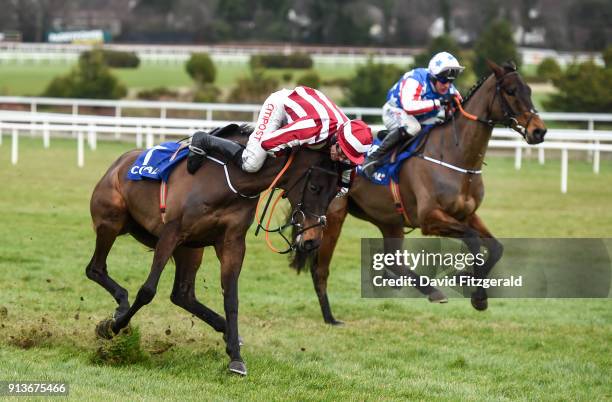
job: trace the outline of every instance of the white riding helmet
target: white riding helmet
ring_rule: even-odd
[[[460,65],[457,59],[451,54],[447,52],[440,52],[433,56],[428,65],[428,72],[438,80],[445,82],[452,81],[457,78],[460,73],[466,68]]]

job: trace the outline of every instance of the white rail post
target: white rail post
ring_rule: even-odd
[[[77,163],[78,167],[83,167],[84,165],[84,136],[82,131],[78,131],[77,138]]]
[[[43,124],[43,145],[45,149],[48,149],[50,146],[50,137],[49,122],[47,121],[46,120]]]
[[[538,150],[538,161],[540,165],[544,165],[545,163],[545,151],[543,147],[540,147]]]
[[[165,120],[167,116],[167,111],[165,106],[162,106],[160,110],[160,116],[162,120],[162,124],[165,124]],[[165,134],[163,131],[160,135],[160,143],[165,142]],[[161,126],[160,128],[162,128]]]
[[[3,135],[3,130],[2,123],[0,120],[0,146],[2,145]]]
[[[567,193],[568,167],[568,152],[567,148],[563,148],[565,149],[562,149],[561,158],[561,191],[563,194]]]
[[[521,169],[522,157],[522,148],[520,145],[515,148],[515,168],[516,170],[520,170]]]
[[[139,124],[136,129],[136,147],[138,148],[142,148],[142,128]]]
[[[91,150],[96,150],[97,148],[97,133],[95,132],[93,123],[89,123],[88,126],[88,143]]]
[[[120,106],[116,106],[115,109],[115,116],[116,118],[120,118],[122,113],[122,110]],[[115,139],[120,139],[121,135],[121,133],[118,129],[116,132],[115,130]],[[117,125],[114,126],[117,127]]]
[[[600,168],[600,152],[599,148],[600,142],[599,140],[595,140],[594,143],[595,147],[593,157],[593,171],[595,174],[599,174]]]
[[[16,165],[18,161],[18,130],[13,128],[12,132],[12,136],[11,157],[11,164]]]
[[[212,119],[212,114],[213,112],[211,108],[210,108],[206,110],[206,120],[211,121]]]
[[[149,126],[147,127],[146,136],[146,148],[148,149],[153,147],[154,143],[154,138],[151,127]]]
[[[589,133],[589,135],[593,133],[594,131],[594,121],[591,119],[589,119],[587,125],[587,129]],[[590,147],[587,151],[587,159],[588,161],[592,161],[594,158],[594,150],[591,148]],[[589,141],[587,142],[591,143],[593,142]]]

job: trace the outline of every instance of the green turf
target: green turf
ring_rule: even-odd
[[[24,95],[39,96],[47,85],[55,76],[66,73],[72,68],[72,64],[67,63],[37,64],[24,64],[6,63],[0,65],[0,95]],[[143,63],[138,69],[115,69],[111,70],[130,88],[135,90],[162,87],[170,87],[175,88],[192,86],[193,82],[185,71],[183,64],[159,64]],[[218,63],[216,85],[223,89],[227,90],[233,86],[238,78],[249,74],[248,65],[233,63],[222,64]],[[351,76],[355,66],[347,65],[334,66],[322,65],[315,68],[322,78],[329,79],[342,77],[346,78]],[[279,79],[281,85],[283,73],[290,72],[295,82],[306,70],[273,69],[267,73]]]
[[[359,238],[379,236],[371,225],[349,218],[339,243],[330,278],[330,297],[336,316],[348,324],[337,328],[323,325],[309,275],[298,275],[290,270],[284,257],[271,254],[250,230],[245,264],[240,280],[240,330],[245,342],[242,353],[249,367],[249,376],[243,379],[226,373],[227,358],[221,336],[168,301],[173,277],[172,263],[164,272],[156,299],[133,318],[150,358],[141,363],[119,367],[94,364],[91,360],[98,345],[93,332],[95,324],[113,311],[115,302],[102,288],[85,278],[84,269],[92,253],[94,240],[87,206],[92,188],[109,164],[130,145],[99,142],[97,151],[86,151],[86,168],[76,168],[76,141],[53,140],[49,150],[44,150],[40,140],[21,139],[19,165],[9,164],[10,142],[6,135],[0,150],[0,344],[0,380],[68,380],[71,399],[78,400],[444,400],[609,400],[612,396],[611,380],[612,306],[608,300],[491,300],[488,312],[475,312],[467,300],[453,299],[446,305],[431,305],[421,299],[368,300],[360,298]],[[490,157],[484,173],[488,192],[480,213],[492,231],[499,236],[611,236],[612,163],[604,161],[597,177],[586,162],[570,161],[569,194],[559,194],[559,164],[550,157],[545,166],[526,160],[521,171],[514,171],[512,159]],[[147,274],[152,254],[132,239],[125,237],[118,240],[108,260],[109,272],[134,295]],[[218,263],[209,249],[197,280],[197,293],[202,301],[220,312],[222,308]]]

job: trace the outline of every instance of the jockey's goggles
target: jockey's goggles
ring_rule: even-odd
[[[462,71],[462,69],[450,68],[445,70],[444,70],[439,73],[435,76],[436,80],[444,84],[448,83],[449,82],[453,82],[459,75]]]

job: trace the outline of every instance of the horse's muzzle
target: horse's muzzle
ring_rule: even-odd
[[[526,136],[526,140],[528,144],[533,145],[541,143],[544,141],[545,133],[546,135],[547,129],[545,128],[535,128],[531,133]]]
[[[532,135],[533,139],[534,142],[531,144],[538,144],[544,141],[544,136],[546,135],[546,131],[548,131],[544,128],[536,128],[531,135]]]
[[[317,240],[311,239],[310,240],[306,240],[302,242],[299,242],[297,246],[300,252],[309,253],[314,251],[319,248],[320,244],[321,243]]]

